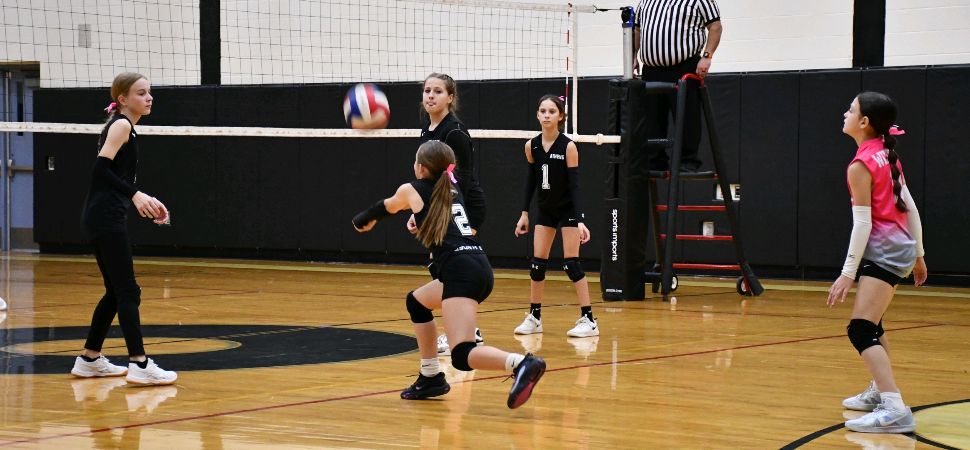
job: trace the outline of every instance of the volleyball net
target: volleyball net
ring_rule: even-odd
[[[0,25],[0,67],[34,65],[40,73],[40,88],[75,88],[108,87],[116,73],[130,71],[142,73],[156,86],[194,86],[204,83],[205,63],[218,68],[218,85],[314,84],[421,81],[431,72],[447,73],[457,80],[510,80],[563,79],[562,91],[571,119],[568,130],[575,132],[578,126],[578,71],[580,66],[577,42],[583,20],[598,11],[593,5],[476,0],[342,0],[320,1],[296,0],[223,0],[211,3],[196,0],[81,0],[73,2],[5,0]]]

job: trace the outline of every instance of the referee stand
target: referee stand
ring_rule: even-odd
[[[606,211],[607,237],[604,241],[601,274],[601,287],[604,300],[636,300],[645,298],[645,283],[651,283],[653,293],[660,291],[665,301],[677,287],[678,279],[674,270],[739,271],[736,287],[739,294],[749,296],[763,294],[763,288],[748,263],[743,251],[736,207],[728,180],[718,174],[726,173],[708,91],[702,78],[694,74],[686,74],[677,83],[647,82],[631,78],[632,67],[626,80],[611,80],[610,99],[610,132],[621,136],[621,143],[613,146],[607,159],[609,167],[606,179]],[[688,83],[699,83],[698,92],[707,128],[715,171],[705,172],[649,171],[649,148],[671,149],[670,167],[679,169],[682,153],[685,109]],[[644,98],[649,95],[664,95],[677,92],[673,126],[666,139],[648,139],[644,136],[634,134],[634,126],[643,112]],[[737,264],[714,264],[701,262],[675,263],[673,259],[675,241],[709,242],[732,241]],[[662,230],[677,230],[678,214],[698,211],[709,212],[722,212],[727,216],[729,235],[679,234]],[[723,205],[679,205],[681,182],[716,180],[722,194]],[[656,262],[650,271],[646,269],[647,220],[651,220]],[[660,204],[658,192],[661,183],[667,183],[667,204]],[[647,140],[647,146],[635,144]]]

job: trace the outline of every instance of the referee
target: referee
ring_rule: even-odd
[[[639,35],[639,39],[634,39],[634,72],[640,70],[642,81],[665,82],[675,82],[688,73],[694,73],[704,78],[709,71],[713,55],[719,43],[722,31],[719,10],[715,0],[641,0],[635,11],[635,30]],[[701,132],[699,100],[696,81],[688,81],[680,172],[697,172],[702,164],[697,155]],[[647,96],[644,113],[640,115],[634,128],[643,131],[641,127],[646,127],[647,138],[665,138],[667,134],[668,115],[676,104],[676,92],[663,95]],[[661,149],[648,149],[650,170],[666,171],[670,169],[668,155]]]

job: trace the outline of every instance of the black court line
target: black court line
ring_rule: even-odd
[[[792,450],[798,448],[815,440],[845,427],[844,423],[840,423],[814,432],[796,440],[782,447],[781,450]],[[922,443],[944,449],[951,450],[960,450],[959,448],[946,445],[932,440],[922,436],[917,433],[906,433],[901,435],[903,435]],[[933,404],[917,406],[910,409],[915,413],[921,410],[963,403],[970,402],[970,398],[960,400],[950,401]]]
[[[51,435],[19,440],[0,442],[0,446],[5,446],[46,441],[66,437],[71,437],[118,430],[192,421],[197,420],[255,412],[325,403],[336,401],[373,397],[394,393],[399,393],[400,389],[370,392],[346,396],[328,398],[226,411],[192,416],[116,426],[69,433]],[[825,336],[747,345],[693,352],[629,359],[620,361],[588,364],[552,369],[546,369],[548,373],[582,368],[656,360],[669,359],[715,353],[730,350],[738,350],[812,341],[845,337],[841,335]],[[491,376],[460,381],[458,384],[508,378],[508,374]],[[894,331],[923,328],[944,325],[924,325],[897,329]]]

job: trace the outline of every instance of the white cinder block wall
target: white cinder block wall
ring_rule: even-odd
[[[197,84],[199,79],[197,0],[141,0],[127,3],[119,0],[0,0],[0,64],[15,62],[40,62],[43,87],[99,86],[109,84],[113,74],[122,70],[135,70],[146,74],[157,84]],[[720,0],[724,34],[711,71],[717,72],[768,71],[851,67],[853,0]],[[887,0],[885,64],[889,65],[970,64],[970,0]],[[579,46],[580,76],[612,76],[622,73],[620,12],[609,11],[580,15]],[[252,57],[252,48],[233,49],[224,43],[223,57],[232,60],[223,64],[223,81],[232,82],[234,75],[225,72]],[[289,54],[294,37],[303,35],[297,30],[285,30],[278,38],[259,36],[271,42],[283,43],[278,54]],[[326,10],[319,6],[334,3],[321,0],[279,0],[299,10]],[[91,48],[78,48],[80,24],[91,27]],[[600,0],[595,5],[604,9],[636,4],[636,0]],[[248,20],[238,19],[253,33],[264,33],[252,26],[266,20],[263,14]],[[300,62],[306,67],[318,67],[331,61],[307,61],[314,55],[300,55]],[[284,63],[266,73],[292,74],[293,68]],[[182,25],[158,26],[152,19],[184,20]],[[274,81],[263,77],[251,82],[286,82],[286,77]],[[530,0],[534,2],[563,4],[563,0]],[[393,43],[395,48],[412,48],[408,42]],[[223,7],[247,2],[224,0]],[[339,29],[352,30],[352,21]],[[400,77],[414,78],[411,73],[400,73]],[[140,52],[126,52],[136,46]],[[341,39],[351,41],[344,32]]]
[[[954,64],[970,62],[970,0],[887,0],[885,64],[893,66]]]

